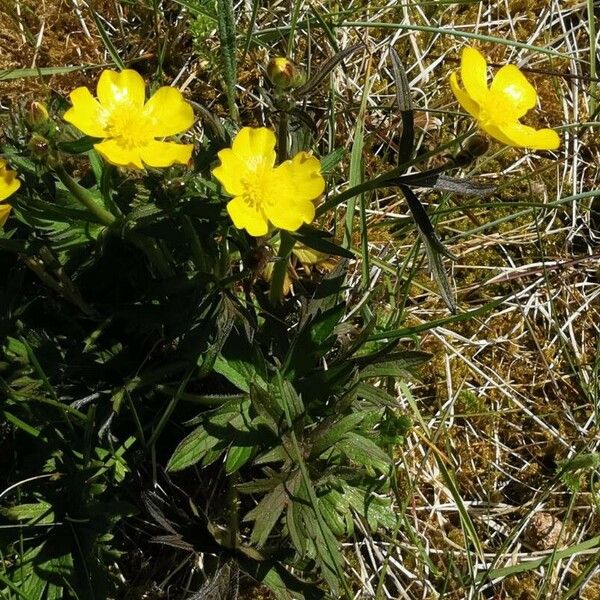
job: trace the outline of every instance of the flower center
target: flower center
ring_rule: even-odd
[[[267,220],[265,213],[266,204],[270,201],[265,196],[264,191],[265,187],[262,175],[260,172],[249,173],[246,177],[241,177],[241,183],[244,191],[242,196],[246,204],[260,214]]]
[[[152,137],[148,132],[150,123],[148,118],[139,109],[130,104],[120,104],[112,110],[107,119],[106,128],[110,137],[115,139],[120,145],[128,149],[136,148],[145,145]]]

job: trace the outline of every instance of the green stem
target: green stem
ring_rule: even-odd
[[[55,171],[61,181],[64,185],[79,202],[84,205],[93,216],[101,223],[108,227],[114,224],[117,219],[112,213],[108,211],[99,204],[91,192],[77,183],[66,171],[63,166],[56,166]],[[162,277],[171,277],[174,272],[158,246],[156,241],[152,239],[132,231],[128,231],[125,236],[128,240],[142,250],[157,269]]]
[[[227,539],[226,544],[228,548],[233,549],[237,548],[238,542],[239,519],[238,508],[238,494],[236,486],[239,477],[238,473],[234,473],[229,476],[229,486],[227,498],[228,521],[227,534]]]
[[[285,111],[281,111],[279,119],[278,130],[278,148],[277,146],[278,162],[280,163],[286,161],[288,158],[288,116]]]
[[[183,228],[189,240],[191,249],[192,259],[197,271],[203,272],[207,272],[208,270],[203,249],[199,239],[197,233],[189,216],[183,214],[182,221]]]
[[[288,267],[289,259],[296,241],[290,234],[284,231],[280,231],[280,243],[278,255],[273,268],[269,295],[271,303],[275,306],[281,304],[283,297],[283,289]]]
[[[61,181],[76,199],[87,208],[89,212],[93,214],[99,222],[107,226],[112,225],[116,219],[114,215],[98,204],[93,194],[88,190],[77,183],[66,171],[63,166],[56,166],[55,171]]]

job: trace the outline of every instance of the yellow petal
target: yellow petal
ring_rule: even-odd
[[[105,160],[111,164],[118,166],[141,169],[144,169],[139,148],[131,147],[122,144],[116,139],[109,139],[94,145],[94,147]]]
[[[462,107],[470,114],[477,119],[479,115],[479,105],[459,86],[457,78],[456,71],[450,74],[450,82],[451,88],[456,98]]]
[[[3,227],[6,222],[8,218],[12,208],[10,204],[6,203],[0,203],[0,227]]]
[[[243,197],[236,197],[227,203],[227,210],[236,228],[241,229],[246,229],[251,236],[258,237],[265,235],[268,231],[268,223],[264,215],[252,205],[245,201]]]
[[[304,223],[310,223],[315,217],[315,208],[312,201],[322,194],[325,188],[325,182],[320,172],[320,163],[315,157],[305,152],[300,152],[294,158],[283,163],[265,175],[263,195],[268,201],[265,205],[266,215],[274,226],[291,231],[295,231]]]
[[[303,223],[310,223],[314,220],[315,214],[315,206],[310,200],[296,203],[293,205],[287,205],[281,201],[274,204],[265,206],[265,211],[269,220],[275,227],[289,231],[295,231],[299,229]]]
[[[88,88],[84,87],[79,87],[72,91],[69,96],[73,106],[63,116],[64,120],[72,124],[85,134],[94,137],[102,138],[108,136],[105,127],[107,116],[107,112],[92,95]]]
[[[4,200],[17,191],[20,187],[21,183],[17,178],[16,172],[11,170],[6,169],[6,162],[0,159],[0,201]]]
[[[151,140],[145,145],[139,148],[139,151],[143,162],[152,167],[167,167],[176,164],[188,164],[191,158],[193,149],[193,145],[189,144],[181,144],[174,142],[167,142]]]
[[[480,52],[475,49],[470,47],[463,48],[461,59],[461,68],[460,72],[463,85],[470,98],[480,105],[484,103],[488,94],[487,77],[487,64],[485,59]]]
[[[227,193],[233,196],[238,196],[244,194],[244,185],[243,181],[248,177],[248,169],[243,161],[239,159],[232,149],[228,148],[219,152],[218,156],[220,160],[220,165],[213,169],[212,173],[217,180],[221,183]]]
[[[307,152],[299,152],[290,160],[286,161],[265,175],[264,181],[265,188],[264,193],[265,197],[276,199],[278,203],[290,204],[318,198],[323,192],[325,188],[325,181],[321,174],[319,160]]]
[[[480,127],[489,135],[493,138],[508,146],[514,146],[513,142],[505,135],[497,125],[491,122],[487,121],[488,122],[479,122]]]
[[[557,149],[560,145],[560,138],[556,131],[549,129],[543,129],[537,130],[533,128],[517,122],[507,124],[500,124],[498,127],[502,132],[510,141],[510,145],[519,147],[543,150],[552,150]]]
[[[120,72],[109,70],[103,71],[99,79],[97,86],[97,96],[102,106],[107,109],[110,110],[117,106],[125,104],[135,107],[141,111],[143,108],[145,100],[145,84],[143,78],[134,70],[127,69]]]
[[[497,103],[502,104],[506,119],[518,119],[525,115],[525,113],[536,105],[537,99],[536,91],[517,66],[513,65],[504,65],[497,73],[494,78],[490,87],[491,94],[490,101]]]
[[[248,170],[255,171],[269,168],[274,165],[276,156],[275,151],[276,138],[272,130],[265,128],[259,128],[243,127],[233,140],[232,149],[237,158],[245,164]]]
[[[191,105],[185,101],[180,91],[172,87],[160,87],[144,106],[143,113],[147,117],[150,124],[149,129],[150,135],[154,137],[165,137],[178,134],[187,130],[194,124],[194,113]]]

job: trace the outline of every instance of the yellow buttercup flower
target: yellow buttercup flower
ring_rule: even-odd
[[[450,77],[452,91],[463,108],[473,116],[484,131],[494,138],[509,146],[549,150],[559,148],[560,138],[553,129],[536,129],[522,124],[520,120],[537,102],[537,92],[516,65],[505,65],[495,75],[489,88],[487,81],[487,64],[485,58],[476,49],[468,47],[462,51],[460,72],[461,86],[458,81],[457,73],[453,72]]]
[[[296,231],[304,223],[311,223],[315,215],[314,200],[322,194],[325,188],[325,182],[320,172],[320,163],[315,157],[304,151],[274,168],[276,158],[275,149],[276,139],[273,132],[266,128],[256,128],[244,127],[236,136],[231,147],[218,152],[220,163],[212,172],[228,194],[235,197],[226,205],[229,215],[238,229],[246,229],[250,235],[257,237],[267,234],[270,224],[283,230]]]
[[[8,169],[6,163],[3,159],[0,159],[0,226],[3,226],[8,218],[12,207],[9,203],[3,202],[11,195],[18,190],[21,184],[16,176],[16,172]]]
[[[135,70],[124,70],[120,72],[106,70],[101,73],[97,86],[97,99],[93,97],[88,88],[80,87],[71,92],[70,97],[73,106],[64,114],[64,119],[87,135],[104,139],[93,146],[109,163],[119,166],[143,169],[145,164],[154,167],[167,167],[176,163],[188,164],[194,145],[162,141],[162,139],[186,131],[194,124],[193,108],[184,99],[180,91],[172,87],[160,87],[146,103],[145,98],[145,84],[143,79]]]

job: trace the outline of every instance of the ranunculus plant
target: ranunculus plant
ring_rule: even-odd
[[[16,435],[27,436],[26,457],[11,469],[2,516],[6,521],[3,577],[17,597],[118,598],[126,559],[143,547],[168,547],[179,553],[217,557],[204,565],[229,564],[276,590],[290,589],[309,597],[351,598],[356,591],[340,545],[358,529],[389,535],[399,527],[394,475],[395,450],[412,424],[397,408],[393,382],[412,376],[428,358],[399,308],[392,318],[370,304],[369,268],[357,269],[360,252],[368,268],[369,244],[353,228],[353,202],[380,188],[396,189],[405,199],[441,293],[451,311],[460,311],[444,270],[444,260],[452,258],[414,189],[423,188],[483,196],[494,188],[447,174],[486,153],[488,143],[480,134],[450,148],[440,148],[435,166],[427,166],[415,151],[414,112],[405,73],[393,52],[403,126],[396,166],[371,179],[347,185],[348,148],[343,144],[329,152],[318,140],[329,119],[312,115],[305,100],[340,61],[360,47],[345,49],[309,80],[287,59],[272,60],[268,72],[274,84],[262,127],[219,117],[172,87],[160,87],[147,99],[145,79],[133,69],[102,71],[94,94],[85,86],[76,88],[63,103],[31,105],[26,122],[7,128],[0,171],[0,249],[7,273],[2,294],[2,408]],[[486,61],[474,48],[463,51],[460,73],[449,76],[456,97],[485,133],[513,147],[557,149],[560,139],[552,129],[535,130],[520,121],[537,103],[536,92],[516,66],[502,66],[488,87]],[[205,573],[192,567],[186,589],[201,589]],[[340,210],[345,210],[346,241],[340,242]],[[61,578],[46,576],[58,568]]]

